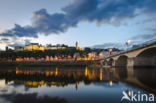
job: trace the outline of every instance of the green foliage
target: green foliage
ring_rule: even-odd
[[[81,57],[83,55],[81,54],[85,55],[81,52],[83,51],[76,50],[75,48],[67,48],[69,49],[59,50],[52,50],[38,51],[20,51],[16,52],[12,51],[8,52],[1,52],[0,55],[0,60],[9,60],[7,59],[16,60],[14,59],[21,57],[19,58],[30,57],[28,58],[33,57],[37,59],[40,58],[46,58],[46,56],[50,56],[55,57],[55,56],[59,57],[57,56],[66,57],[70,56],[73,57],[74,55],[74,53],[80,53]]]

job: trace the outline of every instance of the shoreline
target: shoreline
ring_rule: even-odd
[[[96,61],[88,60],[86,61],[82,60],[80,61],[19,61],[21,62],[13,61],[14,62],[6,61],[0,61],[0,66],[7,66],[5,65],[12,66],[69,66],[67,67],[72,66],[86,66],[96,64],[98,63]]]

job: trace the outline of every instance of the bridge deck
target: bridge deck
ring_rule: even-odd
[[[123,54],[134,51],[140,49],[144,48],[149,46],[156,45],[156,40],[155,40],[151,43],[152,42],[148,43],[149,41],[144,43],[141,45],[135,48],[127,49],[129,50],[119,52],[115,54],[107,56],[103,58],[97,60],[101,60],[109,58]]]

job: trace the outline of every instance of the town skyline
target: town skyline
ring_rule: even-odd
[[[0,28],[0,49],[4,50],[7,45],[12,47],[24,45],[28,43],[39,43],[44,45],[49,44],[66,44],[72,47],[76,40],[82,48],[84,47],[111,48],[116,47],[124,49],[126,40],[131,40],[130,46],[131,45],[151,40],[156,38],[156,34],[155,29],[156,25],[155,23],[156,19],[155,10],[155,6],[151,5],[156,3],[152,0],[147,1],[143,0],[142,2],[138,1],[133,1],[131,2],[127,1],[123,2],[119,2],[115,1],[115,2],[108,0],[107,2],[103,2],[99,0],[91,0],[93,1],[88,0],[82,1],[84,0],[66,0],[64,1],[58,0],[43,2],[43,0],[33,1],[28,0],[27,2],[19,0],[11,1],[5,0],[7,1],[0,1],[1,12],[1,16],[0,21],[1,21]],[[115,4],[113,5],[113,9],[111,9],[111,4]],[[25,4],[29,5],[29,10],[27,7]],[[85,7],[90,9],[85,10]],[[85,5],[83,9],[78,9],[83,7]]]
[[[156,102],[156,54],[156,0],[0,0],[0,92],[0,103],[105,103],[144,102]]]

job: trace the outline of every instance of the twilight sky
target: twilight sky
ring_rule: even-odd
[[[31,42],[35,42],[40,43],[44,45],[51,43],[52,44],[66,44],[74,47],[76,41],[78,41],[80,47],[86,47],[86,46],[99,48],[116,47],[120,47],[125,46],[125,41],[131,40],[131,44],[133,44],[148,41],[156,38],[156,0],[0,0],[0,49],[4,51],[6,44],[12,47],[20,45],[22,46]]]

